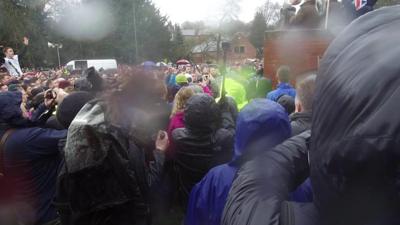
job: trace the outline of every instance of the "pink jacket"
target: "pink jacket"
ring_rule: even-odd
[[[212,92],[208,86],[203,86],[202,89],[203,87],[203,91],[206,95],[207,94],[212,97],[213,97],[213,93]]]
[[[168,158],[173,157],[173,156],[175,152],[175,145],[173,142],[172,133],[175,129],[179,128],[183,128],[185,127],[184,122],[184,112],[177,112],[170,120],[170,121],[167,132],[170,143],[169,148],[168,148],[166,153]]]

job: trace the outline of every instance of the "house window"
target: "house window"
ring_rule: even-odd
[[[234,52],[238,54],[243,53],[245,53],[245,47],[243,46],[237,46],[234,48]]]

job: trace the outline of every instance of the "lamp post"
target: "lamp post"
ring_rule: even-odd
[[[227,59],[227,55],[230,49],[231,43],[229,42],[222,42],[223,56],[223,63],[226,70]]]
[[[225,87],[225,82],[227,71],[227,55],[230,50],[231,43],[229,42],[222,42],[223,58],[223,69],[222,73],[223,77],[222,80],[221,95],[221,99],[225,98],[226,94]]]
[[[135,60],[137,63],[139,56],[138,48],[137,31],[137,26],[136,15],[137,17],[136,12],[136,1],[133,1],[133,26],[134,36],[135,52]]]
[[[58,59],[58,63],[60,69],[61,66],[60,53],[59,48],[60,50],[62,48],[62,44],[56,44],[57,53]]]
[[[60,50],[63,46],[62,44],[58,43],[52,43],[48,42],[48,47],[51,48],[56,48],[57,52],[58,62],[59,69],[61,66],[60,54]]]

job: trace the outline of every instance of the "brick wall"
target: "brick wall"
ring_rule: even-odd
[[[246,59],[254,59],[257,55],[257,51],[255,47],[251,43],[247,36],[242,33],[238,33],[234,35],[234,36],[230,43],[231,43],[231,47],[230,51],[227,56],[227,60],[230,65],[236,62],[242,62]],[[217,57],[217,52],[208,52],[207,54],[197,53],[192,54],[192,60],[197,64],[205,63],[208,61],[216,63]],[[220,57],[219,57],[222,63],[223,55],[223,51],[221,47]]]
[[[264,74],[272,80],[274,85],[277,83],[275,75],[278,68],[282,65],[288,65],[291,69],[294,77],[312,71],[317,71],[319,64],[319,60],[323,55],[333,38],[330,34],[323,30],[289,30],[285,31],[276,31],[266,32],[264,51]]]
[[[231,50],[228,56],[228,60],[230,63],[241,62],[245,60],[246,59],[252,59],[256,58],[257,52],[256,48],[253,46],[247,36],[246,36],[242,33],[236,33],[231,43]]]

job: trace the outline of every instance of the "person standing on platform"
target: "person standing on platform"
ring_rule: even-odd
[[[26,53],[27,49],[27,47],[29,44],[29,39],[25,36],[23,42],[24,47],[19,55],[16,55],[12,47],[6,47],[2,50],[5,56],[5,58],[1,59],[0,64],[0,65],[5,67],[7,69],[8,73],[14,77],[19,77],[23,75],[20,62],[21,58],[23,58]]]

